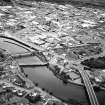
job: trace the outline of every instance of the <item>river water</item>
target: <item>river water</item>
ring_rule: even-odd
[[[38,83],[38,86],[43,89],[49,93],[51,93],[58,98],[59,98],[69,103],[76,103],[73,105],[82,105],[80,104],[76,104],[78,103],[82,103],[84,105],[89,105],[89,101],[88,101],[86,92],[84,88],[84,87],[72,84],[64,84],[62,80],[58,79],[53,73],[51,70],[50,70],[45,66],[46,67],[42,66],[44,67],[31,67],[23,68],[25,73],[28,74],[28,78],[34,82],[34,83]],[[5,43],[0,40],[0,48],[2,48],[8,50],[12,54],[17,53],[26,52],[26,50],[18,46],[8,43],[5,42]],[[42,63],[39,59],[38,57],[26,57],[28,58],[17,59],[18,62],[21,63],[31,64],[32,63]],[[105,91],[97,91],[96,94],[98,98],[100,105],[104,105],[105,103]],[[71,100],[73,101],[68,101]]]
[[[84,103],[84,105],[88,105],[87,103],[87,99],[85,91],[83,87],[71,84],[67,85],[62,82],[62,80],[60,80],[55,76],[54,75],[50,70],[45,67],[37,67],[33,68],[25,68],[24,70],[27,75],[28,73],[29,79],[30,79],[36,83],[38,83],[38,86],[45,89],[46,92],[47,90],[50,94],[50,92],[55,96],[63,100],[68,101],[70,100],[68,99],[72,99],[72,100]]]

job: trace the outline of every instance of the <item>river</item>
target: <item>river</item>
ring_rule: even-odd
[[[53,73],[51,70],[50,70],[45,66],[41,67],[31,67],[23,68],[25,73],[28,74],[28,78],[34,82],[35,83],[37,83],[40,88],[48,92],[48,93],[52,93],[55,97],[59,98],[66,102],[70,103],[70,104],[71,105],[71,103],[75,103],[74,105],[89,105],[89,103],[86,92],[84,87],[72,84],[64,84],[62,80],[58,79]],[[0,48],[2,48],[7,50],[12,53],[11,54],[27,52],[27,50],[23,48],[13,44],[5,42],[2,42],[5,40],[0,40]],[[35,63],[42,63],[38,57],[25,57],[27,58],[18,59],[16,60],[20,63],[24,63],[28,64]],[[104,105],[105,103],[105,98],[104,100],[105,95],[105,91],[97,91],[96,94],[99,101],[100,105]],[[83,103],[81,104],[76,104],[78,103]],[[13,43],[18,44],[16,43],[12,41]]]

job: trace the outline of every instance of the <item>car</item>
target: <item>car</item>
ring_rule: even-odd
[[[12,91],[14,93],[18,92],[17,91],[17,89],[13,88]]]
[[[22,97],[23,96],[26,94],[26,91],[17,90],[16,93],[17,95]]]

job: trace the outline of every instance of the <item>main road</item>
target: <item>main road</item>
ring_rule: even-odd
[[[79,72],[80,73],[82,78],[87,92],[91,105],[99,105],[99,102],[98,101],[95,93],[92,85],[90,81],[89,77],[87,73],[83,68],[81,65],[77,65],[79,66],[76,66],[76,68]]]

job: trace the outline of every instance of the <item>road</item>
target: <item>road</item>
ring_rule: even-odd
[[[86,72],[83,68],[83,66],[81,66],[80,64],[76,66],[77,70],[79,71],[84,82],[84,84],[86,88],[86,90],[88,94],[90,101],[91,105],[99,105],[97,98],[93,89],[92,85]],[[36,51],[36,52],[40,50],[36,48],[39,48],[32,45],[25,43],[27,42],[23,42],[19,39],[10,37],[2,36],[0,36],[0,38],[3,38],[12,40],[17,42],[23,45],[24,46],[29,47],[31,49]],[[31,91],[27,91],[27,94],[31,93],[29,92]],[[17,74],[19,75],[20,73]],[[29,53],[28,55],[30,55]],[[32,90],[34,90],[33,88]],[[26,53],[26,55],[27,55],[27,54]],[[76,60],[76,62],[77,62],[77,61]],[[21,76],[22,75],[20,75],[20,76]],[[25,96],[26,96],[26,95],[25,94]]]
[[[93,87],[90,81],[87,73],[83,68],[81,65],[79,66],[78,66],[77,70],[79,71],[83,80],[87,93],[88,94],[91,105],[99,105],[99,103],[97,99],[96,95],[93,89]]]

